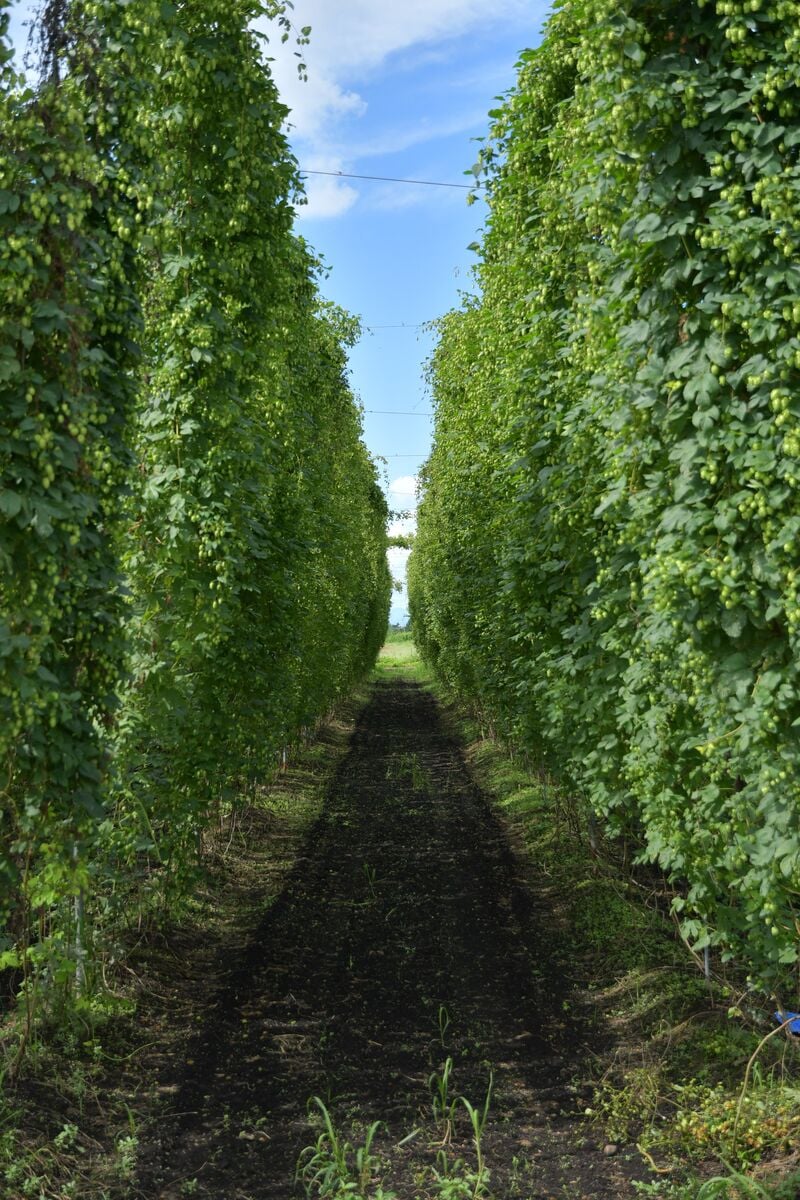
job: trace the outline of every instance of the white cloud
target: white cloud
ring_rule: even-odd
[[[367,104],[359,94],[340,85],[323,64],[318,68],[309,63],[308,79],[301,79],[298,74],[296,58],[288,53],[285,47],[273,50],[275,57],[272,67],[282,100],[291,110],[289,121],[296,137],[308,141],[313,141],[323,135],[330,126],[343,117],[352,115],[361,116],[367,111]]]
[[[387,555],[390,572],[393,580],[398,582],[403,586],[399,592],[393,591],[390,618],[394,622],[404,622],[408,616],[407,567],[410,551],[399,547],[388,548]]]
[[[415,509],[417,504],[416,493],[417,477],[412,475],[399,476],[391,482],[387,490],[387,498],[391,509],[411,510]]]
[[[386,490],[389,507],[395,511],[403,511],[409,515],[389,521],[388,530],[389,536],[415,534],[417,526],[416,511],[417,504],[416,493],[417,477],[412,474],[398,477],[391,481]],[[392,578],[402,583],[403,588],[402,592],[393,594],[391,620],[396,621],[404,621],[407,617],[406,569],[410,551],[401,547],[392,547],[386,550]]]
[[[388,530],[389,536],[415,534],[417,527],[416,509],[417,505],[416,493],[417,477],[413,475],[401,475],[392,480],[387,489],[387,497],[390,508],[408,513],[409,515],[389,521]],[[392,578],[402,584],[402,590],[393,594],[391,616],[391,621],[404,623],[408,616],[407,581],[407,567],[410,550],[402,547],[391,547],[386,551]]]
[[[366,211],[395,212],[411,209],[427,204],[430,200],[429,189],[423,187],[393,188],[391,184],[375,184],[369,194],[362,198],[362,203]],[[440,211],[445,204],[455,207],[464,205],[464,193],[453,190],[440,193],[436,196]]]
[[[308,175],[305,181],[306,204],[298,208],[298,218],[303,219],[328,218],[340,216],[351,208],[358,199],[359,193],[345,180],[325,175]],[[310,155],[306,164],[309,169],[334,172],[342,170],[342,162],[339,157],[328,155]]]
[[[463,114],[438,122],[422,120],[410,126],[389,130],[380,137],[354,143],[352,151],[356,157],[376,157],[404,151],[418,145],[457,134],[465,133],[479,125],[485,124],[485,112],[476,110],[468,114]]]
[[[487,21],[486,0],[404,0],[404,4],[391,4],[382,0],[295,0],[293,22],[296,27],[310,25],[312,29],[311,45],[305,48],[309,67],[316,64],[326,78],[352,77],[378,67],[389,54],[433,41],[458,36]],[[499,0],[492,8],[491,18],[493,22],[517,18],[531,23],[535,20],[530,0]]]
[[[416,516],[412,515],[408,517],[396,519],[389,522],[387,529],[388,537],[399,536],[405,536],[416,532]]]
[[[410,553],[408,549],[396,547],[391,547],[387,552],[388,561],[393,579],[404,582],[407,564]]]
[[[311,43],[299,51],[307,67],[307,82],[299,78],[297,48],[293,39],[281,44],[275,27],[261,26],[270,36],[269,54],[273,57],[272,69],[282,98],[291,110],[292,139],[304,166],[311,166],[310,155],[343,154],[336,138],[337,127],[345,118],[365,115],[367,104],[357,90],[358,83],[369,79],[392,56],[405,52],[406,57],[398,62],[399,69],[409,70],[444,52],[438,42],[459,38],[487,20],[486,0],[404,0],[403,5],[380,0],[295,0],[292,21],[296,29],[311,25]],[[351,144],[346,156],[351,171],[359,156],[378,155],[419,144],[472,126],[466,117],[441,126],[424,124],[389,132],[386,140],[359,148]],[[322,183],[312,177],[307,188],[316,195],[305,211],[305,216],[336,216],[347,210],[358,198],[355,189],[335,181]],[[494,23],[518,20],[533,32],[547,8],[538,0],[497,0],[490,17]]]

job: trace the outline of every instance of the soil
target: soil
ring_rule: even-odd
[[[644,1173],[637,1153],[605,1146],[580,1115],[587,1102],[586,1063],[600,1035],[570,1021],[557,915],[548,910],[531,865],[525,862],[467,768],[462,749],[428,689],[405,680],[377,681],[327,791],[325,803],[285,875],[277,900],[265,881],[253,885],[249,934],[238,945],[179,946],[172,1037],[143,1053],[136,1070],[149,1072],[149,1116],[139,1134],[138,1170],[129,1194],[144,1200],[171,1200],[188,1195],[219,1200],[285,1200],[305,1193],[294,1171],[302,1149],[314,1145],[323,1128],[309,1099],[320,1096],[341,1136],[354,1146],[363,1145],[369,1124],[379,1120],[369,1197],[382,1186],[401,1200],[473,1194],[437,1183],[433,1172],[447,1158],[450,1178],[476,1171],[476,1153],[466,1107],[458,1102],[451,1131],[434,1115],[432,1089],[451,1059],[450,1100],[462,1095],[481,1109],[492,1077],[489,1114],[480,1149],[490,1174],[487,1195],[507,1199],[619,1200],[633,1194],[631,1179]],[[269,838],[275,830],[252,828],[251,838]]]

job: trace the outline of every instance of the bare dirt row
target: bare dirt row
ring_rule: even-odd
[[[224,965],[197,1013],[196,1031],[180,1053],[160,1057],[156,1090],[163,1098],[142,1135],[134,1194],[142,1200],[170,1200],[190,1194],[222,1200],[285,1200],[305,1193],[294,1177],[298,1156],[321,1132],[307,1111],[310,1097],[321,1097],[342,1137],[357,1146],[372,1121],[381,1121],[368,1197],[381,1186],[403,1200],[472,1194],[453,1183],[476,1173],[476,1150],[465,1106],[458,1102],[451,1130],[433,1108],[436,1083],[451,1060],[449,1094],[483,1104],[491,1074],[494,1084],[481,1151],[490,1175],[483,1195],[524,1200],[609,1200],[631,1195],[630,1176],[639,1168],[623,1155],[607,1156],[581,1121],[585,1056],[580,1030],[566,1020],[557,924],[539,900],[530,867],[514,853],[501,822],[469,773],[458,741],[449,731],[430,692],[413,682],[376,682],[315,822],[276,902],[255,923],[249,941]]]

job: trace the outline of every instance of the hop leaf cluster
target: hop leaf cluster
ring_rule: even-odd
[[[800,523],[800,76],[797,55],[798,4],[789,2],[623,4],[567,2],[551,19],[543,46],[523,56],[517,85],[497,114],[482,162],[491,179],[491,214],[477,270],[481,296],[445,318],[431,366],[438,418],[409,576],[413,621],[427,657],[452,687],[476,700],[506,733],[548,759],[680,884],[684,931],[697,947],[711,943],[750,966],[753,977],[773,986],[797,959],[800,876],[800,600],[798,570]]]
[[[315,258],[292,230],[296,169],[281,130],[285,115],[251,22],[263,6],[244,0],[200,0],[187,6],[148,0],[77,0],[45,9],[46,79],[34,90],[12,72],[6,41],[8,4],[0,3],[0,271],[4,300],[0,331],[0,742],[4,776],[0,856],[0,904],[12,957],[22,970],[85,975],[85,957],[119,907],[133,909],[186,892],[209,819],[274,768],[284,747],[315,722],[371,666],[385,631],[391,587],[385,553],[387,511],[346,378],[344,346],[354,333],[353,320],[320,301]]]

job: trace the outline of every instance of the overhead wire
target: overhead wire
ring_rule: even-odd
[[[299,167],[299,173],[303,175],[316,175],[340,178],[373,181],[389,182],[406,184],[452,188],[471,191],[485,187],[485,184],[477,181],[471,184],[452,182],[389,177],[350,173],[341,171],[332,171],[309,169]]]
[[[327,171],[300,167],[299,172],[304,175],[316,175],[330,177],[426,186],[446,187],[472,191],[486,186],[477,180],[472,184],[368,175],[336,171]],[[363,330],[370,331],[392,329],[404,329],[415,330],[426,327],[429,322],[408,324],[365,325]],[[434,413],[399,410],[374,410],[364,409],[365,413],[373,415],[392,415],[433,417]],[[387,458],[426,458],[426,453],[421,454],[395,454],[380,456]]]

